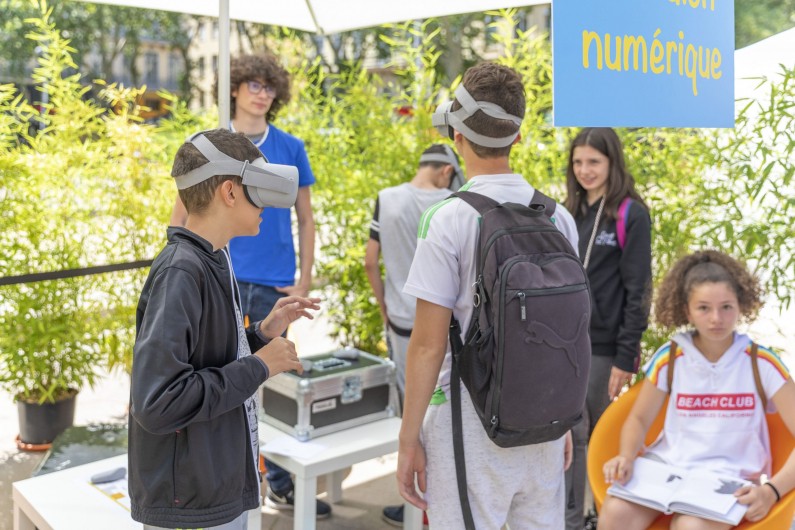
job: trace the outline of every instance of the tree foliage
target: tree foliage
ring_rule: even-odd
[[[71,53],[75,69],[79,69],[87,81],[96,78],[108,80],[113,78],[113,64],[121,57],[128,66],[131,86],[140,86],[143,78],[135,60],[142,54],[145,43],[157,43],[164,44],[183,58],[185,70],[176,88],[189,99],[191,92],[190,72],[192,65],[188,59],[188,50],[194,36],[189,29],[189,16],[171,12],[62,0],[50,0],[49,5],[51,9],[50,19],[56,26],[63,37],[69,39],[74,47]],[[29,66],[43,50],[42,44],[36,40],[25,38],[29,27],[24,21],[39,14],[38,2],[34,0],[0,0],[0,70],[4,71],[6,78],[20,84],[26,82]]]
[[[33,21],[32,43],[45,49],[33,78],[48,94],[43,130],[29,127],[37,111],[11,86],[0,86],[0,244],[8,251],[0,259],[0,276],[150,258],[161,248],[174,192],[167,170],[177,147],[189,133],[215,125],[213,116],[190,113],[184,101],[164,93],[172,102],[173,119],[156,128],[139,123],[136,90],[95,84],[100,102],[88,100],[68,42],[54,30],[50,13],[44,8]],[[433,130],[430,117],[437,104],[448,98],[460,78],[449,81],[438,65],[445,52],[438,44],[443,30],[432,22],[391,26],[380,39],[392,52],[399,90],[355,64],[331,74],[306,51],[307,42],[289,32],[271,41],[272,51],[285,59],[294,76],[295,98],[280,114],[277,125],[305,140],[318,183],[312,188],[319,246],[316,274],[334,336],[339,342],[371,351],[383,349],[382,322],[363,269],[364,250],[377,190],[411,179],[420,154],[430,143],[446,141]],[[679,129],[620,129],[628,164],[650,206],[653,223],[654,275],[658,280],[677,257],[696,248],[721,248],[752,261],[761,273],[768,291],[787,302],[795,284],[792,219],[793,213],[793,73],[770,87],[770,97],[747,107],[734,132]],[[0,288],[0,368],[0,380],[21,379],[29,359],[56,358],[56,348],[91,366],[119,364],[130,358],[135,304],[145,271],[134,272]],[[520,143],[514,147],[510,163],[531,182],[562,201],[569,140],[578,131],[551,126],[551,54],[547,38],[493,31],[505,51],[498,60],[518,70],[526,82],[527,110]],[[645,335],[646,351],[652,351],[669,331],[653,328]],[[492,14],[491,29],[516,17],[512,10]],[[54,375],[58,385],[69,377]]]
[[[352,69],[357,70],[364,64],[374,61],[378,68],[395,59],[394,50],[390,43],[396,39],[400,40],[407,34],[412,35],[412,47],[420,47],[423,41],[431,39],[440,57],[430,66],[445,83],[449,83],[467,68],[488,58],[492,45],[500,39],[496,22],[513,32],[514,27],[521,28],[532,7],[514,9],[510,11],[510,20],[505,19],[508,12],[473,12],[398,24],[387,24],[375,27],[353,30],[325,36],[309,32],[289,30],[268,25],[240,22],[236,23],[237,32],[244,42],[240,43],[240,49],[269,50],[283,49],[282,41],[284,37],[299,45],[312,56],[319,58],[319,64],[326,72],[341,73]]]
[[[111,64],[122,56],[128,66],[132,86],[139,86],[142,80],[135,60],[142,52],[144,42],[164,43],[181,56],[185,67],[178,89],[182,97],[190,101],[194,88],[191,73],[195,67],[189,52],[195,33],[191,15],[162,11],[62,0],[50,0],[53,10],[52,19],[67,38],[71,38],[76,48],[74,59],[86,78],[112,79]],[[356,67],[368,58],[375,58],[380,64],[392,58],[392,51],[386,40],[400,36],[405,29],[403,25],[388,25],[349,31],[327,36],[319,36],[313,33],[289,31],[274,26],[235,21],[239,49],[282,49],[279,43],[285,34],[298,37],[304,50],[313,54],[327,72],[338,73]],[[435,33],[434,45],[441,55],[434,65],[438,75],[448,84],[462,71],[488,57],[489,45],[501,38],[492,22],[503,20],[504,14],[476,12],[430,19],[422,23],[426,33]],[[36,54],[36,44],[25,38],[24,19],[36,14],[35,2],[29,0],[0,0],[0,64],[7,80],[24,81],[27,66]],[[738,49],[795,25],[795,0],[735,0],[735,40]],[[511,10],[512,27],[522,28],[527,14],[533,7]],[[419,46],[425,37],[416,34],[413,45]]]
[[[735,48],[741,48],[795,26],[795,0],[735,0]]]
[[[29,37],[42,50],[32,78],[49,95],[40,114],[9,84],[0,88],[0,245],[5,250],[0,260],[0,276],[7,277],[148,259],[163,245],[163,225],[167,217],[166,186],[170,184],[162,144],[151,127],[141,124],[135,101],[141,90],[97,85],[102,105],[84,97],[90,87],[84,86],[72,57],[74,51],[52,23],[52,11],[42,0],[37,16],[27,20]],[[0,287],[0,385],[22,400],[51,401],[68,391],[93,382],[97,368],[124,364],[130,357],[134,326],[134,307],[146,270],[140,270],[11,285]]]
[[[782,66],[779,74],[771,79],[761,79],[756,91],[758,95],[755,99],[744,101],[733,131],[715,137],[714,148],[718,172],[708,183],[707,205],[715,218],[721,219],[703,237],[714,246],[724,248],[735,255],[745,257],[764,278],[768,294],[784,308],[790,307],[795,289],[795,230],[791,221],[795,216],[795,92],[795,68]]]

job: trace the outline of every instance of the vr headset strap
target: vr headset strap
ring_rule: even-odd
[[[196,147],[203,156],[208,159],[208,163],[201,166],[181,176],[175,178],[178,189],[184,189],[195,185],[217,175],[237,175],[242,178],[244,186],[252,185],[257,187],[269,189],[281,193],[290,193],[293,187],[292,183],[283,176],[255,165],[247,160],[242,162],[230,157],[219,150],[200,132],[188,139]],[[251,177],[256,175],[272,177],[256,183]]]
[[[464,124],[465,120],[480,111],[495,119],[508,120],[520,127],[522,119],[508,113],[500,106],[486,101],[475,101],[463,85],[459,85],[454,94],[456,98],[463,107],[453,112],[450,111],[452,101],[444,112],[438,112],[432,115],[432,124],[437,127],[449,126],[460,132],[470,141],[480,146],[491,148],[500,148],[510,146],[519,135],[519,131],[511,135],[499,138],[487,137],[476,132]]]

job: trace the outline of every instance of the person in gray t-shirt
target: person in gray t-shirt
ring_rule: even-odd
[[[410,182],[381,190],[378,194],[365,255],[365,269],[379,307],[385,325],[389,356],[397,366],[397,382],[402,401],[405,385],[405,356],[415,314],[415,298],[402,293],[417,244],[417,232],[420,219],[425,210],[449,196],[452,188],[457,189],[464,180],[456,155],[451,148],[443,144],[434,144],[424,151],[420,158],[418,170]],[[378,255],[383,255],[385,278],[382,278]]]
[[[397,383],[402,404],[405,387],[406,354],[410,335],[414,323],[416,299],[402,292],[411,266],[417,243],[418,226],[423,213],[430,207],[446,198],[463,184],[464,176],[455,153],[448,145],[434,144],[424,151],[420,158],[418,170],[410,182],[384,189],[378,193],[365,256],[365,270],[378,303],[385,326],[388,351],[397,368]],[[390,524],[403,524],[403,505],[384,507],[383,516]],[[385,278],[380,275],[379,255],[383,255]]]

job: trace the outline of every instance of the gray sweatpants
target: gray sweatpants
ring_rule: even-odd
[[[395,363],[396,369],[396,381],[402,405],[405,391],[406,355],[409,341],[409,337],[404,337],[398,334],[387,325],[386,332],[389,358]]]
[[[584,521],[584,503],[587,480],[587,447],[590,436],[596,423],[609,404],[608,387],[613,357],[592,355],[585,409],[582,421],[572,429],[573,445],[573,457],[572,464],[565,474],[566,486],[566,530],[582,530]]]
[[[563,465],[564,457],[564,438],[547,443],[510,448],[500,448],[489,439],[476,414],[467,391],[462,384],[462,411],[464,446],[469,502],[477,530],[499,530],[507,523],[512,530],[559,530],[563,528],[564,514]],[[420,435],[426,453],[428,518],[431,529],[455,529],[464,527],[457,486],[452,437],[452,421],[450,401],[440,405],[429,405]]]

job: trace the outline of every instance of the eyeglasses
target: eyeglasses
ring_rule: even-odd
[[[253,80],[251,80],[246,82],[247,87],[249,92],[254,95],[258,94],[264,90],[269,97],[274,98],[277,93],[276,89],[269,85]]]

